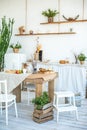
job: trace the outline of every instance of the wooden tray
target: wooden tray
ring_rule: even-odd
[[[52,70],[48,70],[44,71],[39,71],[37,72],[43,74],[50,73],[54,73],[54,71]]]
[[[17,72],[14,70],[7,70],[4,72],[14,74]]]

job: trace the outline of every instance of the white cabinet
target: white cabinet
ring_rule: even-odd
[[[18,69],[16,70],[22,69],[22,63],[26,62],[26,55],[21,53],[7,53],[9,54],[5,54],[5,56],[4,61],[5,65],[4,69],[6,70],[11,69],[9,70],[13,69],[12,70]]]

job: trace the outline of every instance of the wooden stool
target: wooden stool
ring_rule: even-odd
[[[75,97],[73,92],[69,91],[61,91],[57,92],[54,92],[54,99],[53,106],[56,108],[57,112],[57,121],[58,123],[59,116],[59,112],[73,111],[75,111],[77,119],[78,119],[78,115],[77,108],[75,104]],[[59,98],[69,98],[69,103],[63,104],[59,104]]]

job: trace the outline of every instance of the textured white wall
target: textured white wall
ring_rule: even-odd
[[[74,31],[78,34],[68,35],[51,35],[39,36],[39,42],[42,44],[44,55],[44,59],[49,59],[53,61],[57,61],[60,59],[64,59],[69,58],[71,62],[74,61],[73,51],[74,52],[78,54],[82,51],[86,53],[87,55],[87,22],[83,22],[85,23],[81,23],[61,24],[60,27],[60,31],[69,31],[70,28],[73,28],[73,32]],[[21,36],[19,37],[15,36],[15,32],[17,35],[18,31],[18,27],[22,25],[26,26],[25,25],[25,16],[26,12],[25,3],[26,0],[14,0],[16,1],[10,0],[0,0],[0,19],[4,16],[12,18],[16,19],[15,20],[13,35],[12,39],[11,40],[12,43],[18,41],[22,44],[23,48],[19,51],[24,53],[27,55],[27,59],[30,59],[34,52],[36,48],[36,43],[37,45],[36,39],[38,36]],[[27,29],[26,27],[27,34],[31,29],[35,32],[57,32],[58,28],[58,25],[40,25],[41,22],[45,22],[47,20],[43,15],[42,17],[41,13],[43,10],[47,10],[49,8],[58,10],[58,0],[27,0]],[[63,14],[67,17],[74,17],[78,14],[80,15],[78,19],[82,19],[82,4],[83,0],[60,0],[60,19],[63,20],[62,14],[63,16]],[[87,19],[87,0],[84,0],[85,4],[84,11],[84,19]],[[55,17],[55,21],[58,21],[58,15]],[[12,52],[12,51],[9,47],[8,52]]]

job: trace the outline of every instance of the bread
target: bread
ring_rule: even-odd
[[[37,73],[53,73],[54,71],[49,69],[41,68],[39,68],[39,72]]]
[[[67,62],[64,60],[60,60],[59,63],[61,64],[65,64]]]

